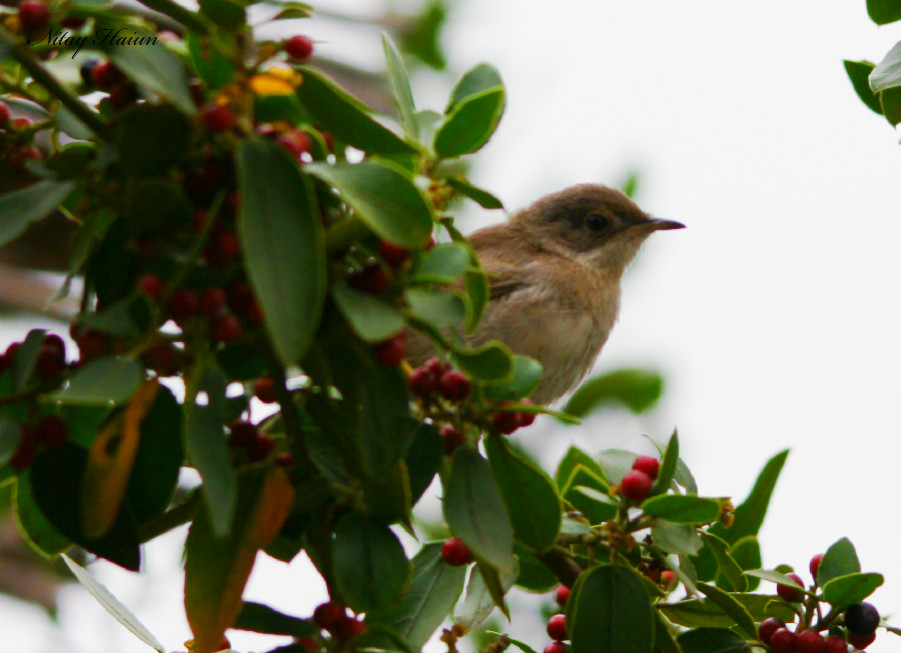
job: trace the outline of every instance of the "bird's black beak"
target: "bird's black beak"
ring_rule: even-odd
[[[685,228],[685,225],[677,221],[657,218],[651,218],[649,221],[649,225],[654,231],[661,230],[672,230]]]

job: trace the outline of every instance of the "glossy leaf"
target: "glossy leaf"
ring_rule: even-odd
[[[383,299],[371,293],[364,292],[343,284],[337,284],[332,290],[332,297],[344,316],[355,332],[364,342],[373,343],[384,341],[401,331],[407,325],[403,316],[397,308]]]
[[[833,578],[823,585],[823,595],[826,601],[838,610],[860,602],[867,598],[879,587],[884,583],[884,577],[879,573],[852,573]]]
[[[752,536],[748,536],[739,540],[729,548],[729,553],[738,564],[742,570],[761,568],[762,560],[760,545],[756,537]],[[759,579],[754,577],[746,577],[748,582],[748,591],[753,591],[757,589],[759,585]],[[717,577],[716,584],[723,587],[724,582]]]
[[[405,289],[404,295],[409,307],[410,312],[418,318],[439,327],[456,325],[462,322],[465,317],[466,311],[465,305],[459,294],[445,291],[434,291],[416,287]]]
[[[803,591],[805,588],[787,575],[783,573],[775,571],[762,569],[755,569],[751,570],[745,570],[745,574],[773,582],[779,584],[788,586]]]
[[[322,73],[309,68],[302,69],[303,83],[298,86],[296,92],[301,101],[324,129],[332,133],[339,140],[368,153],[388,155],[397,154],[415,154],[417,150],[381,124],[370,115],[369,110],[363,103],[351,95]]]
[[[893,87],[879,93],[880,108],[887,121],[894,126],[898,125],[901,121],[901,87]]]
[[[686,495],[664,494],[647,499],[641,506],[642,510],[647,514],[656,517],[664,518],[671,522],[701,525],[715,521],[720,515],[722,504],[722,500]]]
[[[869,77],[869,86],[874,93],[879,93],[896,87],[901,86],[901,42],[897,42],[893,47],[875,67]]]
[[[870,17],[877,25],[885,25],[896,21],[901,20],[901,3],[896,0],[867,0],[867,10]]]
[[[679,634],[677,641],[683,653],[751,653],[752,649],[750,645],[744,638],[728,629],[720,628],[700,628]]]
[[[679,458],[679,441],[677,432],[674,431],[668,442],[666,447],[661,457],[658,476],[653,485],[651,495],[660,495],[668,491],[677,470]],[[677,521],[674,518],[670,521]]]
[[[503,571],[511,572],[513,565],[513,533],[509,515],[491,472],[489,464],[477,451],[467,448],[461,448],[454,454],[449,478],[446,483],[443,504],[444,516],[453,533],[464,541],[475,555]]]
[[[610,653],[646,653],[653,649],[655,620],[643,583],[632,570],[626,567],[611,565],[601,565],[581,574],[573,587],[566,606],[566,620],[573,653],[596,653],[601,650]]]
[[[877,95],[870,89],[869,82],[869,77],[876,65],[867,61],[856,61],[844,60],[844,67],[855,91],[862,102],[869,108],[876,113],[882,115],[882,109]]]
[[[754,620],[746,608],[735,598],[727,592],[715,586],[698,582],[697,586],[699,590],[733,619],[736,626],[742,630],[747,637],[752,638],[756,637],[757,631]]]
[[[708,549],[711,553],[716,563],[719,572],[722,576],[725,588],[731,591],[747,591],[747,581],[741,568],[728,551],[728,545],[725,541],[709,532],[702,532],[702,536]]]
[[[499,342],[493,341],[481,346],[473,348],[452,346],[453,358],[455,365],[480,381],[491,382],[504,381],[510,378],[513,370],[512,354],[506,346]]]
[[[60,403],[75,405],[97,405],[120,404],[126,402],[137,390],[143,376],[143,368],[134,361],[108,357],[92,361],[79,370],[71,379],[69,383],[55,398]]]
[[[186,155],[192,138],[192,130],[190,120],[177,109],[169,105],[140,104],[126,111],[117,119],[115,141],[120,163],[128,173],[143,176],[163,175]],[[153,50],[167,50],[159,47],[116,47],[115,52]]]
[[[188,85],[186,72],[180,58],[166,47],[137,46],[133,47],[113,47],[109,49],[109,57],[113,63],[141,88],[167,99],[184,114],[193,115],[196,111]],[[136,37],[152,38],[152,34],[136,31]]]
[[[285,365],[299,364],[318,328],[327,286],[323,230],[312,184],[286,150],[273,142],[261,139],[247,139],[242,141],[237,153],[239,187],[242,199],[238,227],[249,278],[264,314],[266,327],[278,355]]]
[[[464,245],[455,243],[443,243],[436,246],[424,254],[421,262],[417,267],[412,278],[412,282],[423,282],[452,283],[462,276],[470,263],[470,255],[468,250]]]
[[[401,55],[388,35],[382,33],[382,43],[386,58],[388,78],[393,94],[394,105],[406,134],[415,140],[418,136],[418,122],[416,118],[416,110],[409,78]]]
[[[407,248],[420,248],[430,240],[433,226],[432,210],[428,201],[408,176],[397,168],[383,162],[365,161],[358,164],[341,164],[337,165],[309,164],[304,169],[336,188],[345,202],[353,209],[356,217],[381,238]]]
[[[659,606],[661,611],[673,623],[690,628],[708,627],[727,628],[736,625],[736,620],[710,599],[688,599]],[[796,616],[789,605],[775,602],[772,595],[766,595],[742,593],[730,593],[729,596],[736,600],[752,618],[754,622],[759,622],[770,616],[775,616],[788,623]]]
[[[38,358],[45,339],[45,331],[41,329],[31,329],[26,336],[18,350],[15,357],[14,367],[15,387],[18,391],[23,391],[29,383],[33,375]]]
[[[224,537],[217,536],[209,511],[201,510],[190,529],[186,543],[185,586],[185,604],[186,612],[198,651],[217,651],[226,629],[234,624],[243,605],[241,597],[258,551],[266,547],[279,531],[290,510],[294,492],[290,481],[283,469],[254,467],[243,472],[240,479],[236,515],[230,534]]]
[[[468,98],[483,91],[503,86],[503,81],[498,71],[489,64],[482,63],[467,71],[456,84],[452,92],[450,100],[444,113],[450,113],[455,107]]]
[[[409,581],[411,570],[410,564],[396,535],[383,522],[354,513],[347,513],[336,523],[333,549],[335,577],[339,591],[350,607],[357,612],[385,611],[392,607],[405,589]]]
[[[3,247],[18,238],[32,224],[50,215],[76,187],[72,181],[41,180],[22,188],[0,195],[0,247]]]
[[[166,649],[143,623],[101,583],[91,574],[68,556],[63,553],[62,558],[70,570],[82,586],[119,622],[143,642],[161,653],[165,653]]]
[[[15,507],[15,515],[19,530],[31,547],[42,555],[49,557],[58,555],[72,546],[72,540],[64,535],[53,525],[40,508],[34,495],[31,479],[31,470],[27,469],[18,474],[14,485]]]
[[[23,433],[22,426],[15,420],[5,414],[0,414],[0,467],[3,467],[14,455],[21,441]]]
[[[252,602],[244,602],[233,628],[237,629],[269,634],[283,635],[297,637],[311,637],[318,633],[319,629],[311,619],[302,619],[285,614],[265,605]]]
[[[539,467],[511,449],[501,437],[488,437],[483,441],[494,478],[506,505],[516,539],[537,551],[542,551],[553,545],[559,531],[562,514],[561,501],[554,484]]]
[[[503,597],[512,585],[517,575],[518,571],[515,566],[510,572],[499,573],[494,569],[483,564],[478,564],[470,575],[465,598],[456,608],[453,616],[454,622],[470,630],[484,623],[492,613],[495,607],[500,607],[507,617],[509,615]]]
[[[427,423],[421,423],[417,428],[405,457],[409,473],[409,480],[411,496],[411,504],[415,505],[431,484],[441,464],[444,454],[444,444],[435,426]]]
[[[842,538],[829,547],[822,559],[818,568],[816,580],[821,587],[832,579],[844,575],[856,573],[861,571],[859,560],[854,546],[848,538]]]
[[[655,544],[668,553],[683,555],[696,555],[703,547],[703,541],[695,528],[688,524],[679,524],[657,519],[652,527],[651,534]]]
[[[530,592],[537,593],[543,593],[548,592],[555,588],[560,582],[546,566],[521,543],[517,542],[515,546],[515,553],[519,562],[519,574],[516,579],[516,585]]]
[[[529,396],[539,386],[543,373],[543,369],[540,363],[536,360],[527,356],[513,354],[513,374],[510,380],[497,384],[486,386],[485,391],[486,397],[494,401],[515,401]]]
[[[593,377],[581,384],[568,401],[562,411],[581,417],[608,403],[621,403],[634,413],[642,413],[655,405],[663,391],[663,378],[659,373],[651,370],[633,369],[622,369]]]
[[[212,43],[210,38],[188,31],[184,37],[187,45],[191,63],[207,87],[211,89],[218,89],[224,86],[231,80],[234,73],[234,69],[228,60]]]
[[[588,454],[574,446],[571,446],[559,464],[555,473],[555,482],[563,494],[573,485],[574,474],[580,467],[584,469],[601,483],[604,490],[608,490],[609,486],[600,465]]]
[[[450,177],[445,180],[447,184],[460,194],[474,201],[483,208],[491,210],[498,209],[503,209],[503,203],[495,196],[489,192],[481,188],[475,186],[464,179]]]
[[[435,135],[433,144],[436,154],[443,158],[452,158],[478,151],[492,136],[503,113],[505,101],[505,91],[503,87],[497,87],[468,96],[456,105],[447,116],[444,122]]]

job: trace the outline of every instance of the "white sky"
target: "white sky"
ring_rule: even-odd
[[[855,542],[864,570],[885,573],[886,583],[871,599],[883,614],[901,614],[901,222],[901,166],[897,132],[857,100],[840,64],[843,58],[879,60],[901,35],[897,25],[877,29],[867,18],[864,3],[774,2],[757,3],[560,1],[556,2],[457,2],[448,33],[451,65],[458,73],[483,60],[497,65],[509,89],[508,107],[497,136],[476,160],[472,181],[497,193],[512,210],[550,191],[589,180],[617,185],[633,167],[642,173],[637,201],[651,213],[685,222],[689,229],[654,235],[625,281],[622,317],[598,363],[598,371],[643,364],[666,373],[665,401],[650,417],[637,419],[619,411],[575,428],[554,428],[542,420],[519,436],[552,468],[571,442],[593,451],[613,446],[648,451],[642,432],[663,440],[678,426],[684,456],[705,494],[743,499],[766,459],[787,446],[792,449],[761,534],[765,565],[794,564],[806,579],[808,559],[845,535]],[[0,605],[5,644],[20,652],[69,651],[148,651],[103,613],[79,587],[65,590],[59,634],[46,627],[40,613],[26,606]],[[177,549],[183,535],[175,534],[168,543],[150,549],[149,574],[139,578],[108,567],[97,571],[167,646],[175,650],[188,635],[181,612]],[[298,565],[262,564],[247,593],[258,601],[273,597],[281,609],[305,616],[323,597],[322,588]],[[376,66],[383,60],[377,32],[353,35],[314,20],[301,29],[324,42],[318,51]],[[413,80],[420,108],[442,108],[448,90],[427,74]],[[475,229],[503,216],[469,210],[465,223]],[[234,636],[235,648],[265,650],[255,639]],[[898,643],[881,634],[874,653],[898,649]],[[544,640],[526,635],[537,648]]]

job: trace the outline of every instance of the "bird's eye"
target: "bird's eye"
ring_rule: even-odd
[[[596,232],[604,231],[609,225],[609,220],[601,214],[592,214],[587,219],[587,225],[590,230]]]

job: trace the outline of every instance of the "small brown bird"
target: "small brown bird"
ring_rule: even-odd
[[[491,293],[483,320],[473,334],[467,336],[466,343],[476,346],[495,339],[505,343],[513,352],[536,358],[544,368],[543,380],[531,398],[537,403],[548,404],[570,390],[590,371],[616,320],[620,301],[620,279],[628,263],[633,259],[643,241],[654,231],[684,228],[682,223],[650,217],[621,192],[601,185],[583,184],[546,196],[514,215],[509,222],[475,231],[469,238],[484,269],[488,271]],[[408,355],[412,363],[419,364],[431,353],[431,342],[417,333],[408,342]]]

